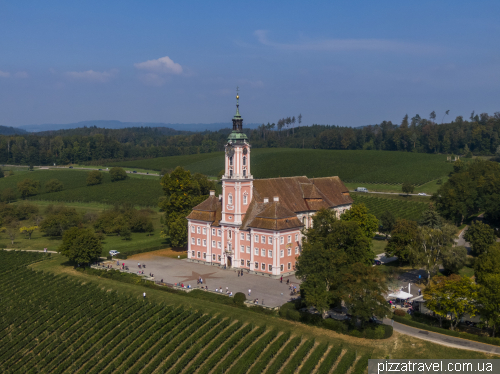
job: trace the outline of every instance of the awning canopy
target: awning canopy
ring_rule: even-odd
[[[399,292],[392,293],[388,295],[390,297],[402,299],[407,299],[413,296],[412,294],[402,291],[397,291]]]

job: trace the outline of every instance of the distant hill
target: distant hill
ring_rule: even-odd
[[[27,131],[19,128],[10,127],[4,126],[0,126],[0,135],[9,135],[26,134]]]
[[[161,123],[139,122],[123,122],[115,120],[92,120],[66,124],[52,124],[26,125],[20,126],[16,129],[21,129],[30,132],[55,131],[55,130],[72,129],[87,127],[93,127],[111,129],[119,129],[131,127],[146,127],[157,128],[164,127],[179,131],[187,131],[196,132],[208,130],[211,131],[217,131],[224,128],[232,127],[232,123],[226,122],[228,123],[194,124],[171,124]],[[255,128],[261,124],[244,124],[245,128]]]

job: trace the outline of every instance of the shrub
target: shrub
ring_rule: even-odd
[[[64,187],[62,183],[57,179],[50,179],[45,185],[45,191],[50,193],[51,192],[57,192],[62,191]]]
[[[96,170],[89,172],[87,178],[86,182],[88,186],[97,185],[102,183],[103,177],[102,173]]]
[[[112,182],[122,180],[127,179],[127,175],[125,170],[123,168],[119,167],[113,167],[109,172],[111,176],[111,180]]]
[[[364,337],[368,339],[383,339],[385,335],[385,330],[383,326],[382,325],[378,325],[378,326],[366,328],[364,332]]]
[[[396,316],[405,317],[407,313],[404,310],[400,309],[396,309],[394,312],[394,313]]]
[[[330,318],[326,318],[328,319],[323,320],[323,326],[328,329],[335,331],[339,333],[346,334],[348,331],[348,327],[345,323]]]
[[[245,294],[241,292],[237,292],[234,296],[233,301],[234,299],[234,303],[239,304],[243,304],[246,300],[246,296]]]

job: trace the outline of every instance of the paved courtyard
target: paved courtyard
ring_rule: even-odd
[[[120,260],[120,265],[123,263],[129,267],[129,272],[135,273],[139,270],[138,263],[145,264],[146,268],[141,268],[145,275],[153,274],[155,281],[160,281],[162,278],[165,283],[184,283],[185,286],[190,285],[194,288],[199,288],[197,281],[200,276],[203,280],[203,287],[208,286],[209,290],[213,291],[217,288],[222,288],[225,294],[226,288],[234,294],[237,292],[244,292],[248,300],[258,299],[260,306],[264,301],[264,305],[271,307],[279,306],[291,300],[289,285],[286,284],[287,278],[295,286],[299,289],[299,281],[293,276],[283,277],[283,283],[280,283],[280,279],[275,279],[265,276],[249,274],[245,271],[243,276],[238,276],[236,269],[224,269],[214,266],[200,264],[178,259],[160,256],[152,256],[148,253],[146,256],[136,255],[132,259]],[[250,288],[251,296],[247,295]],[[113,267],[117,268],[115,260]]]

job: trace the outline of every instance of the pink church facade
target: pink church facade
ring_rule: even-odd
[[[294,273],[296,259],[300,255],[303,229],[309,228],[312,223],[312,216],[320,209],[325,208],[334,210],[338,216],[351,207],[352,200],[347,189],[338,177],[316,178],[299,177],[260,179],[254,180],[251,171],[251,147],[246,136],[242,131],[242,119],[239,113],[238,96],[237,97],[237,110],[233,120],[233,130],[225,147],[225,172],[222,178],[222,195],[216,197],[214,191],[187,216],[188,224],[188,261],[229,268],[243,269],[253,273],[277,277]]]

